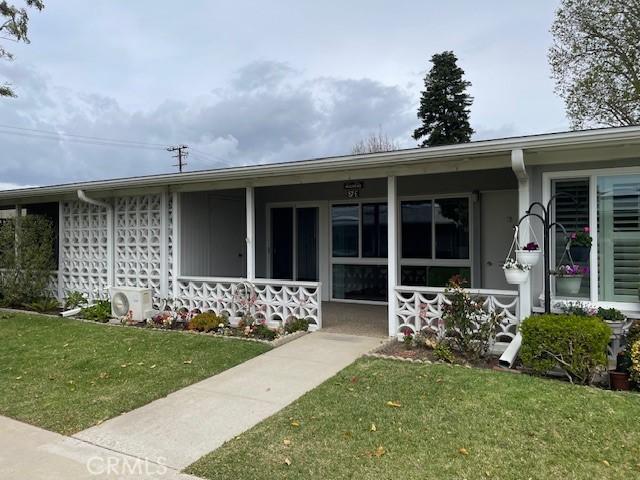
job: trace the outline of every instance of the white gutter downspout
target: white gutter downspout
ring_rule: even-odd
[[[84,191],[78,188],[77,192],[77,196],[80,201],[106,209],[107,217],[107,292],[99,292],[99,295],[109,294],[109,288],[115,284],[114,269],[114,212],[113,205],[107,202],[88,197]]]
[[[516,222],[525,214],[529,207],[530,203],[530,190],[529,179],[524,160],[524,154],[522,149],[514,149],[511,153],[511,167],[518,181],[518,218]],[[531,314],[531,280],[530,278],[524,283],[519,285],[518,324]],[[516,335],[502,355],[499,360],[499,365],[506,368],[510,368],[514,363],[520,348],[522,339],[519,330]],[[527,223],[526,228],[520,229],[520,236],[519,241],[526,244],[529,240],[529,226]]]

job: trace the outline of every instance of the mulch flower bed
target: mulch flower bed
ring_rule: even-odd
[[[446,363],[437,358],[434,354],[432,349],[416,347],[408,348],[403,342],[392,339],[370,353],[375,356],[381,356],[387,358],[394,358],[414,361],[426,363]],[[456,354],[454,364],[474,367],[478,368],[493,369],[499,368],[498,357],[489,356],[482,358],[472,364],[459,355]]]

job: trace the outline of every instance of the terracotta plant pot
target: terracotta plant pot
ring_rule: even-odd
[[[610,386],[611,390],[615,390],[630,391],[630,381],[628,373],[614,371],[610,371],[609,374],[610,382]]]
[[[556,277],[556,295],[561,296],[573,296],[579,293],[582,282],[582,276],[579,276],[568,276]]]
[[[539,262],[541,254],[541,250],[516,250],[516,258],[519,263],[526,264],[534,266]]]
[[[590,251],[591,247],[575,245],[571,245],[569,251],[570,255],[574,262],[578,262],[581,263],[589,261]]]

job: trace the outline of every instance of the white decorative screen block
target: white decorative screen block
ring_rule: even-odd
[[[408,330],[414,334],[423,331],[429,331],[440,335],[444,335],[444,326],[442,318],[444,306],[451,303],[443,288],[420,287],[396,287],[396,312],[398,323],[398,333],[403,334]],[[483,310],[488,314],[499,314],[500,322],[496,334],[495,341],[499,343],[510,343],[517,333],[518,322],[518,309],[519,297],[518,292],[487,290],[468,290],[471,296],[482,305]]]
[[[264,280],[260,279],[253,282],[231,279],[211,279],[183,278],[179,280],[177,306],[184,306],[190,309],[198,308],[203,311],[211,310],[218,314],[225,314],[231,317],[249,313],[256,318],[268,321],[280,321],[283,325],[294,318],[302,318],[310,320],[312,329],[321,328],[321,303],[320,284],[307,282],[280,282],[276,280]]]
[[[173,288],[173,261],[174,249],[173,226],[173,219],[174,217],[173,212],[174,208],[172,195],[168,194],[167,205],[168,216],[167,227],[168,231],[167,236],[167,261],[168,289],[167,291],[169,296],[172,296]]]
[[[161,262],[161,194],[121,197],[116,197],[114,210],[115,220],[115,282],[117,286],[127,286],[152,288],[154,296],[156,300],[160,298]]]
[[[63,202],[62,231],[62,255],[60,267],[62,270],[63,288],[65,296],[69,291],[79,291],[87,295],[90,299],[106,294],[108,285],[107,266],[107,216],[106,209],[76,200]]]

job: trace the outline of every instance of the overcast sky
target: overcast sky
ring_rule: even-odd
[[[549,30],[558,0],[530,2],[461,0],[446,2],[440,0],[394,1],[369,0],[344,2],[335,0],[213,1],[46,0],[46,9],[31,14],[29,46],[0,41],[16,54],[13,62],[0,61],[0,82],[10,81],[18,94],[18,99],[0,99],[1,188],[13,185],[42,185],[73,181],[176,171],[168,154],[159,145],[185,143],[192,147],[187,170],[348,154],[356,141],[379,129],[396,139],[403,148],[416,146],[410,135],[417,125],[416,108],[431,54],[453,49],[472,86],[471,121],[476,140],[568,129],[562,101],[554,94],[546,53],[551,41]],[[9,136],[7,126],[148,143],[150,148],[108,147],[32,137],[32,131],[12,130],[21,134]]]

